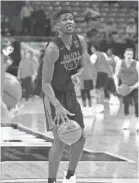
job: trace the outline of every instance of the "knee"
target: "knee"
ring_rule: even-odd
[[[79,140],[80,141],[81,141],[84,145],[86,141],[86,137],[84,133],[84,132],[83,132]]]
[[[61,153],[62,152],[64,147],[64,143],[62,142],[58,139],[58,141],[56,138],[56,142],[55,140],[49,152],[49,154],[57,152],[57,153]]]

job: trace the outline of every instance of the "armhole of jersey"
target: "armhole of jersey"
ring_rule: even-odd
[[[78,39],[78,41],[81,47],[81,51],[83,55],[83,50],[82,46],[81,41],[78,34],[75,34],[73,35],[75,39]]]
[[[46,50],[50,43],[51,42],[53,42],[57,47],[59,51],[60,54],[60,51],[60,50],[57,44],[57,43],[52,40],[48,42],[45,48],[45,50]],[[59,56],[57,60],[57,61],[54,62],[54,65],[59,59],[60,55],[59,53]]]

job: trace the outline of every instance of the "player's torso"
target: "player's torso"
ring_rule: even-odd
[[[56,43],[59,49],[59,58],[56,62],[54,68],[54,72],[52,82],[52,87],[57,90],[62,91],[64,91],[69,90],[74,88],[74,86],[71,80],[71,74],[75,73],[75,72],[77,69],[79,63],[82,56],[82,49],[80,41],[77,35],[73,35],[72,43],[70,49],[71,50],[68,50],[60,38],[58,37],[54,40],[52,41]]]
[[[134,60],[133,60],[130,66],[127,66],[124,60],[122,60],[122,62],[121,67],[119,73],[119,77],[121,80],[122,84],[126,84],[130,86],[134,85],[138,80],[138,74],[136,68],[136,62],[138,61]]]
[[[111,73],[108,62],[105,57],[103,52],[96,52],[97,58],[96,64],[96,68],[98,72],[104,72],[110,74]]]

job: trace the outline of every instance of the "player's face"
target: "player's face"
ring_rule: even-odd
[[[110,49],[107,50],[107,55],[110,56],[112,56],[112,50]]]
[[[65,13],[60,16],[59,25],[58,23],[59,28],[61,31],[62,32],[65,34],[72,34],[74,31],[75,24],[73,15],[70,13]]]
[[[96,50],[94,46],[91,46],[91,52],[92,54],[96,52]]]
[[[133,58],[133,51],[126,51],[124,55],[125,57],[125,59],[129,60]]]
[[[31,55],[28,51],[25,56],[28,61],[30,61],[31,57]]]

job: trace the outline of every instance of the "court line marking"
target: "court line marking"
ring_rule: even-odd
[[[18,126],[16,127],[22,130],[25,130],[26,132],[26,130],[35,136],[35,134],[37,134],[46,138],[51,138],[53,140],[54,139],[52,134],[51,136],[49,133],[49,135],[35,131],[36,130],[31,129],[20,124],[12,123],[11,126],[12,124]],[[85,148],[84,147],[84,151],[86,151],[90,153],[105,153],[109,155],[114,156],[118,158],[122,159],[130,163],[135,163],[135,161],[131,160],[121,156],[117,155],[114,154],[107,151],[93,151],[89,149]],[[121,161],[116,161],[119,162]],[[105,160],[104,162],[106,162]]]
[[[123,181],[125,181],[125,183],[130,183],[131,183],[132,180],[132,183],[136,183],[137,183],[139,179],[129,179],[131,178],[127,179],[102,179],[104,178],[100,179],[100,178],[98,179],[94,178],[96,179],[89,178],[91,179],[87,179],[79,178],[81,179],[77,179],[76,178],[77,182],[86,183],[93,183],[95,181],[97,183],[97,182],[101,183],[99,182],[106,183],[110,183],[111,181],[113,182],[114,180],[114,183],[124,183]],[[39,179],[35,178],[37,179],[12,179],[8,180],[10,179],[4,180],[0,180],[4,183],[9,183],[7,182],[11,183],[22,182],[20,183],[29,182],[39,182],[37,181],[42,182],[44,182],[45,180],[45,182],[49,179],[44,178],[46,179]],[[64,180],[62,179],[57,179],[58,182]]]
[[[115,154],[107,151],[103,151],[109,155],[114,156],[118,158],[120,158],[124,160],[129,162],[130,163],[135,163],[136,161],[123,157],[119,155],[115,155]]]

